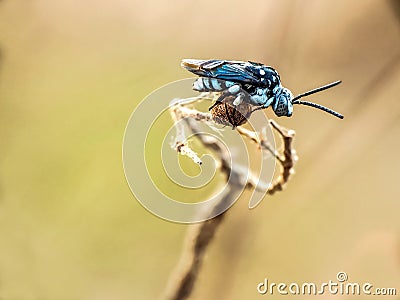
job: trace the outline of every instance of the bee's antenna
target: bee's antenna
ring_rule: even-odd
[[[324,90],[328,89],[337,85],[341,83],[341,80],[339,80],[332,83],[326,85],[306,92],[298,95],[292,99],[292,103],[295,104],[294,102],[299,99],[310,95]]]
[[[299,99],[324,90],[328,89],[337,85],[341,83],[341,81],[339,80],[321,87],[314,89],[298,95],[292,99],[292,104],[297,104],[309,106],[322,110],[335,116],[341,119],[345,118],[344,117],[344,116],[335,111],[323,106],[312,102],[304,101],[300,101]]]
[[[345,117],[339,113],[321,105],[311,102],[305,101],[301,101],[297,100],[292,104],[297,104],[309,106],[316,108],[317,108],[333,115],[341,119],[342,119]]]

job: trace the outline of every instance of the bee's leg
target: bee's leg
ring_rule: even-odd
[[[245,98],[245,94],[243,92],[239,92],[238,95],[233,102],[233,105],[237,106],[241,104],[244,100]]]
[[[223,101],[226,97],[230,96],[230,94],[227,90],[223,92],[222,93],[218,98],[214,104],[210,107],[209,106],[209,111],[211,110],[217,105],[223,102]]]
[[[240,105],[244,100],[246,96],[246,95],[243,91],[240,85],[238,84],[236,84],[228,88],[228,92],[232,95],[237,95],[237,96],[233,102],[233,105],[236,106]]]
[[[227,81],[223,83],[229,87],[223,91],[222,95],[217,99],[216,103],[215,103],[208,109],[210,110],[216,105],[221,102],[222,102],[222,100],[228,96],[233,95],[233,96],[239,94],[235,99],[236,103],[232,103],[236,106],[240,104],[243,100],[244,99],[244,95],[241,91],[241,87],[239,84],[235,84],[232,82]],[[205,78],[203,79],[207,79],[209,78]],[[202,82],[205,83],[205,81]]]
[[[221,98],[218,98],[214,104],[210,107],[209,108],[208,110],[210,111],[211,110],[218,104],[222,102],[223,101],[219,100]]]

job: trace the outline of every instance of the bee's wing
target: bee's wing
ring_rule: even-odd
[[[260,74],[255,72],[254,71],[254,63],[239,61],[215,60],[205,60],[187,59],[183,59],[181,65],[183,67],[189,71],[199,76],[204,77],[209,77],[214,78],[246,84],[250,84],[256,86],[260,84]]]

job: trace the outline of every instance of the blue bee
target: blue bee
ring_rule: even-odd
[[[252,105],[256,106],[256,109],[263,109],[271,106],[274,112],[278,116],[285,116],[290,117],[293,112],[293,105],[298,104],[309,106],[323,110],[343,120],[344,116],[330,109],[316,103],[298,100],[301,98],[324,90],[335,86],[341,83],[341,80],[309,91],[294,97],[290,90],[282,86],[279,74],[274,68],[259,63],[251,62],[220,60],[209,60],[183,59],[181,64],[184,68],[200,77],[193,83],[193,89],[200,92],[221,92],[222,96],[217,101],[210,109],[220,102],[226,97],[235,97],[232,105],[237,106],[244,101]]]

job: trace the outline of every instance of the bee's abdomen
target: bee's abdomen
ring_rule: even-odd
[[[234,83],[230,81],[226,81],[217,79],[215,78],[201,77],[195,81],[193,85],[193,89],[200,92],[209,92],[207,91],[218,92],[223,91],[234,85]]]

